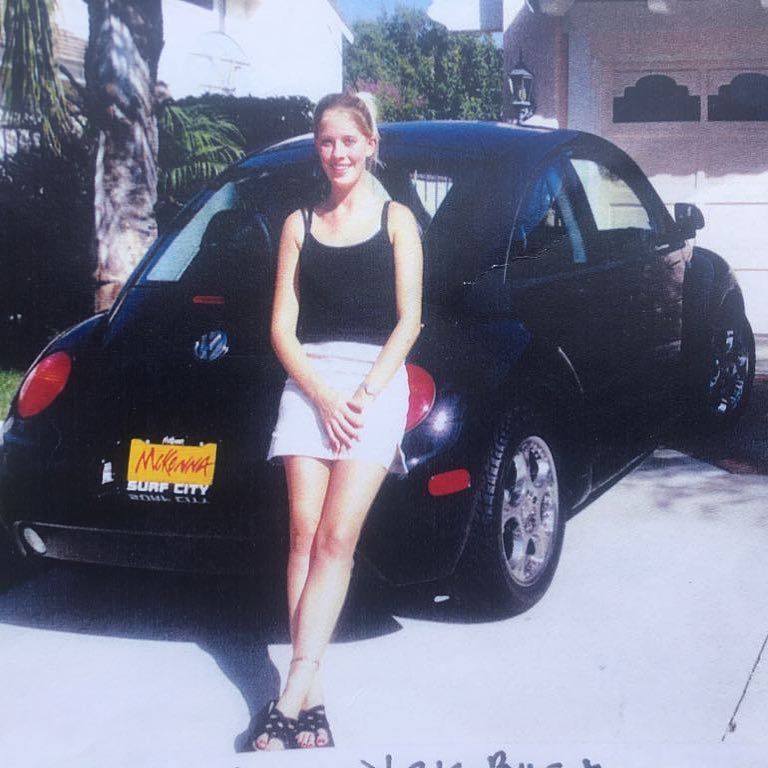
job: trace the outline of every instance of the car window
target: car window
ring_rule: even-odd
[[[531,259],[537,262],[533,267],[534,273],[562,271],[574,264],[587,263],[587,253],[573,213],[573,207],[566,182],[557,165],[551,164],[538,172],[524,192],[514,225],[510,247],[510,257]]]
[[[642,202],[626,181],[619,176],[616,171],[592,160],[573,158],[571,162],[587,198],[597,230],[602,231],[634,228],[646,230],[654,230],[649,214]]]
[[[414,169],[409,176],[421,204],[432,218],[442,204],[453,185],[453,180],[452,176]]]
[[[256,259],[272,261],[284,220],[293,209],[316,202],[319,192],[319,179],[315,168],[310,162],[281,168],[268,172],[254,173],[226,183],[216,191],[205,193],[197,211],[174,230],[163,240],[141,278],[141,282],[176,282],[194,279],[202,286],[215,280],[219,284],[240,281],[239,271],[244,281],[257,272],[249,269]]]
[[[205,232],[211,219],[218,213],[233,208],[236,198],[235,183],[230,182],[208,196],[201,208],[184,227],[169,234],[164,245],[142,279],[149,282],[164,281],[174,282],[179,280],[198,252]]]
[[[376,170],[378,181],[388,196],[410,208],[424,233],[433,219],[443,205],[457,180],[462,186],[464,175],[460,168],[450,166],[442,162],[431,161],[428,156],[421,160],[411,159],[406,163],[395,160],[388,162]]]
[[[405,161],[390,158],[379,171],[379,178],[392,198],[408,206],[415,215],[423,234],[425,266],[425,298],[432,303],[448,302],[463,285],[504,260],[509,235],[508,230],[510,215],[504,208],[506,200],[499,194],[498,169],[469,158],[435,159],[426,154],[422,158],[412,157]]]
[[[592,261],[600,261],[607,263],[642,257],[648,254],[659,233],[658,219],[645,202],[647,195],[642,194],[640,180],[618,166],[587,158],[571,158],[570,162],[576,185],[582,194],[575,193],[575,197],[579,202],[578,215]]]

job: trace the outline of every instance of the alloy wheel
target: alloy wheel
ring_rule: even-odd
[[[502,544],[508,574],[515,583],[525,587],[533,585],[546,570],[555,548],[557,537],[559,510],[558,484],[555,462],[551,451],[545,440],[537,436],[530,436],[522,440],[514,450],[504,484],[500,519]]]
[[[746,393],[751,372],[748,340],[745,333],[739,327],[728,327],[715,333],[709,381],[709,404],[713,413],[719,416],[727,416],[738,409]]]

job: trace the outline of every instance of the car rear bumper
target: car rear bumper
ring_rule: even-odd
[[[288,509],[285,477],[279,464],[258,460],[231,475],[238,481],[206,495],[178,495],[169,491],[133,493],[113,482],[103,487],[93,480],[101,476],[99,468],[72,458],[65,464],[42,463],[34,450],[21,450],[27,446],[6,444],[0,452],[0,521],[13,537],[19,549],[29,555],[55,560],[66,560],[142,568],[209,573],[248,573],[285,562],[288,550]],[[359,552],[384,579],[395,585],[431,581],[450,575],[454,570],[463,547],[469,519],[471,488],[452,496],[432,497],[426,489],[431,475],[461,466],[452,452],[425,462],[403,478],[389,477],[367,519]]]
[[[148,569],[218,574],[255,572],[279,563],[279,554],[283,548],[272,541],[269,547],[240,538],[141,532],[126,530],[87,528],[42,522],[20,521],[12,526],[15,545],[29,556],[53,560],[62,560]]]
[[[283,559],[287,550],[287,518],[284,479],[279,467],[265,464],[242,476],[237,483],[215,494],[131,493],[122,488],[108,486],[103,489],[92,481],[93,471],[87,463],[43,464],[31,453],[7,444],[0,451],[0,522],[23,554],[55,560],[67,560],[154,569],[212,573],[245,573],[260,570],[262,563]]]

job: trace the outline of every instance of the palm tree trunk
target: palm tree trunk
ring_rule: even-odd
[[[89,7],[89,42],[85,60],[87,86],[92,98],[91,118],[98,133],[94,186],[94,235],[96,295],[95,302],[97,312],[110,307],[131,272],[157,234],[154,210],[156,199],[158,134],[154,106],[158,63],[163,44],[161,0],[87,0]]]

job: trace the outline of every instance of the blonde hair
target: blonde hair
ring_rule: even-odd
[[[376,149],[371,160],[371,165],[378,165],[378,144],[380,137],[377,121],[377,109],[374,95],[368,92],[355,92],[349,89],[343,92],[328,94],[320,99],[315,109],[313,119],[313,132],[317,138],[323,114],[330,109],[340,109],[348,112],[362,133],[369,139],[374,138],[376,142]]]

